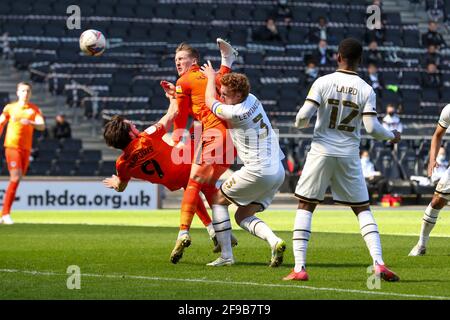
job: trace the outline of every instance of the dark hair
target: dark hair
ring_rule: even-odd
[[[191,58],[195,58],[197,61],[197,63],[200,63],[200,55],[197,49],[193,48],[192,46],[185,42],[182,42],[176,49],[176,53],[181,52],[179,51],[184,51],[188,52],[188,53]]]
[[[250,90],[250,83],[248,79],[244,74],[238,73],[228,73],[223,76],[220,81],[221,85],[225,86],[230,90],[235,93],[239,93],[241,94],[243,99],[246,99],[249,94]]]
[[[358,40],[351,38],[347,38],[343,40],[342,40],[340,44],[339,45],[338,52],[342,58],[342,59],[346,61],[349,66],[355,66],[360,63],[361,58],[363,49],[361,44]]]
[[[117,149],[125,149],[132,140],[129,134],[130,130],[130,124],[125,122],[125,118],[118,115],[114,115],[105,125],[104,130],[104,134],[103,134],[106,144]]]

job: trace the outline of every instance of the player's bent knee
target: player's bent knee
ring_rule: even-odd
[[[356,215],[357,215],[362,212],[365,211],[370,211],[370,206],[368,205],[363,205],[365,206],[361,206],[351,207],[352,209],[355,214]]]
[[[298,209],[309,211],[309,212],[313,212],[315,209],[317,205],[318,204],[308,202],[301,200],[299,200]]]
[[[18,171],[14,172],[11,172],[10,175],[10,179],[8,179],[12,182],[18,182],[20,181],[22,177],[22,173]]]
[[[430,202],[432,208],[435,209],[439,210],[443,208],[448,202],[448,200],[444,198],[437,194],[434,194],[432,199],[431,204]]]

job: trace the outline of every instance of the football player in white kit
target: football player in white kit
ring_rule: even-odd
[[[450,199],[450,169],[449,167],[437,184],[434,195],[424,214],[422,224],[419,240],[409,254],[409,256],[423,256],[426,252],[426,248],[429,238],[429,236],[437,221],[440,210],[447,204]],[[431,146],[429,154],[428,176],[432,177],[435,168],[438,164],[436,160],[439,149],[441,146],[442,140],[450,124],[450,103],[443,108],[436,129],[431,141]]]
[[[235,216],[236,223],[251,234],[268,242],[273,252],[269,266],[276,267],[283,262],[283,254],[286,248],[286,243],[277,236],[273,232],[261,219],[257,218],[255,214],[264,210],[268,207],[285,178],[285,171],[281,161],[285,157],[279,146],[278,138],[273,129],[260,101],[253,95],[249,93],[250,85],[247,77],[242,74],[232,73],[224,75],[221,80],[220,95],[224,103],[216,100],[215,72],[209,61],[202,68],[203,74],[208,78],[208,82],[205,96],[207,106],[221,119],[225,120],[234,145],[240,158],[244,165],[241,169],[233,173],[220,187],[219,202],[223,207],[233,203],[238,206]],[[215,215],[216,209],[213,213],[213,224],[215,228],[217,238],[222,250],[222,256],[207,265],[213,266],[230,265],[234,263],[230,240],[231,224],[227,209],[223,211],[223,215]]]
[[[295,194],[299,202],[294,224],[293,239],[293,246],[295,261],[295,269],[283,280],[308,280],[306,269],[306,251],[311,232],[311,223],[312,215],[318,203],[322,202],[327,188],[331,187],[333,198],[335,202],[350,206],[357,217],[362,235],[372,256],[375,274],[388,281],[398,281],[399,277],[384,265],[378,227],[370,210],[368,192],[362,171],[359,156],[361,120],[363,121],[367,132],[375,138],[381,140],[389,140],[396,144],[400,139],[400,133],[396,131],[388,131],[378,122],[376,108],[376,96],[372,87],[359,77],[356,71],[361,60],[362,46],[356,39],[347,38],[340,43],[337,56],[338,68],[336,72],[318,78],[313,84],[302,107],[297,114],[295,124],[298,129],[307,127],[310,119],[317,111],[317,117],[310,151],[307,156],[306,162],[296,188]]]

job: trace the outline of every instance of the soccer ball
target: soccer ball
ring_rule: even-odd
[[[92,29],[90,29],[83,32],[80,37],[79,41],[80,49],[86,54],[90,56],[100,56],[104,51],[106,47],[106,40],[103,34],[99,31]]]

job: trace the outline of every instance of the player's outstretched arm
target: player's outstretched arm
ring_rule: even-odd
[[[208,60],[207,64],[204,64],[201,68],[201,70],[202,74],[206,76],[208,80],[206,89],[205,94],[205,102],[209,109],[211,109],[213,104],[215,101],[216,85],[215,80],[216,82],[216,73],[210,61]]]
[[[118,192],[122,192],[126,189],[128,182],[125,182],[121,181],[119,177],[115,175],[113,175],[109,178],[105,178],[103,181],[103,184],[105,187],[113,189]]]
[[[30,119],[21,118],[20,121],[23,125],[32,125],[34,128],[35,129],[39,131],[44,131],[45,129],[45,123],[43,117],[39,116],[37,117],[36,117],[34,121],[28,120]]]
[[[162,125],[163,125],[167,132],[170,128],[171,128],[175,118],[177,117],[179,112],[177,100],[176,98],[171,98],[169,99],[170,103],[167,113],[160,119],[158,123]]]
[[[392,142],[392,143],[396,143],[400,141],[401,137],[400,133],[396,130],[390,131],[384,128],[381,123],[377,120],[376,114],[369,114],[367,115],[363,115],[363,123],[366,130],[369,135],[378,140],[388,140]]]
[[[443,136],[445,135],[447,128],[443,127],[440,125],[438,125],[434,133],[431,141],[431,145],[429,155],[429,161],[428,168],[427,172],[429,177],[431,177],[433,173],[433,169],[438,166],[437,165],[436,158],[439,150],[442,143]]]
[[[295,127],[299,129],[306,128],[308,125],[311,119],[317,111],[317,106],[313,103],[310,101],[306,100],[305,102],[298,112],[296,116],[295,125]]]

